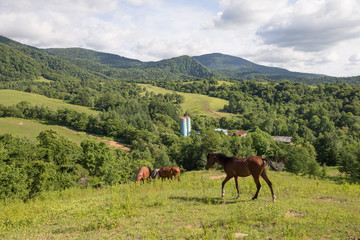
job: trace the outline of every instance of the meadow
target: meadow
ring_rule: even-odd
[[[59,192],[45,192],[26,203],[9,199],[0,203],[0,239],[358,239],[360,235],[360,185],[350,184],[345,181],[335,182],[331,180],[312,179],[295,175],[285,172],[269,172],[269,178],[273,183],[277,201],[273,204],[269,188],[262,179],[259,198],[254,201],[250,200],[256,189],[252,178],[244,178],[239,181],[241,197],[237,201],[234,180],[229,181],[225,186],[225,197],[221,198],[221,183],[224,177],[223,171],[212,170],[187,172],[181,175],[181,182],[159,180],[143,184],[130,183],[95,189],[81,189],[73,188]]]
[[[9,118],[0,118],[0,135],[7,133],[19,137],[24,137],[32,141],[36,141],[36,138],[39,134],[42,131],[50,129],[54,130],[60,134],[60,135],[65,137],[75,143],[79,145],[84,140],[97,140],[98,138],[92,135],[90,135],[85,132],[81,132],[69,129],[69,128],[62,126],[55,125],[51,125],[33,120],[29,120],[25,119],[7,117]]]
[[[92,109],[88,107],[79,106],[79,105],[70,104],[62,100],[50,98],[46,97],[46,96],[30,93],[6,89],[0,89],[0,104],[7,106],[15,105],[22,101],[26,101],[34,105],[41,105],[46,106],[53,110],[61,108],[66,108],[74,110],[83,113],[97,115],[99,112]]]
[[[176,93],[185,97],[185,101],[181,105],[184,111],[187,111],[192,114],[197,115],[202,115],[216,117],[216,118],[233,116],[233,114],[222,112],[221,109],[223,109],[224,105],[228,104],[227,100],[222,99],[199,94],[191,93],[176,92]],[[145,87],[147,91],[152,92],[159,94],[174,93],[174,91],[168,90],[148,84],[137,84],[142,87]]]

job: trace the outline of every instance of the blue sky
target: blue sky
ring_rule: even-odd
[[[152,61],[184,55],[194,56],[216,52],[238,56],[259,64],[285,68],[293,71],[319,73],[335,76],[349,76],[360,75],[360,0],[182,0],[34,0],[0,0],[0,34],[23,43],[41,48],[60,47],[81,47],[120,55],[145,61]]]

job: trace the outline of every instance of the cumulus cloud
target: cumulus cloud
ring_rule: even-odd
[[[286,7],[271,20],[257,31],[257,35],[261,37],[265,44],[273,44],[280,47],[290,47],[300,51],[321,51],[329,48],[344,40],[360,38],[360,14],[360,2],[357,0],[344,0],[340,1],[334,0],[321,0],[317,1],[309,0],[298,0],[296,4]]]
[[[192,56],[216,52],[242,57],[254,62],[261,64],[286,68],[293,71],[302,71],[323,73],[337,75],[359,75],[360,64],[359,55],[354,52],[360,45],[359,0],[195,0],[83,0],[0,0],[0,34],[26,44],[40,48],[59,47],[82,47],[146,61],[154,61],[186,54]]]
[[[238,27],[250,24],[257,24],[269,20],[274,14],[277,11],[287,3],[287,0],[268,1],[258,0],[220,0],[220,6],[222,10],[217,15],[214,20],[214,26],[221,28],[234,27]]]
[[[360,54],[353,54],[355,55],[351,55],[348,60],[349,64],[352,65],[360,65]]]

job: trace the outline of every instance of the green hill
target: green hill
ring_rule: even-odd
[[[99,83],[108,80],[143,81],[184,80],[202,78],[210,78],[215,77],[225,79],[239,80],[250,79],[260,79],[263,81],[278,81],[287,80],[312,84],[331,82],[343,82],[355,84],[360,82],[360,76],[345,78],[339,78],[315,74],[296,72],[292,72],[285,69],[260,65],[238,57],[217,53],[207,54],[193,57],[185,56],[176,57],[155,62],[145,62],[120,56],[114,54],[104,53],[86,49],[78,48],[54,49],[40,49],[22,44],[0,35],[0,82],[32,80],[42,77],[46,79],[58,82],[76,82],[86,87],[93,86],[95,82]],[[6,84],[4,88],[13,88],[13,85]],[[92,81],[91,85],[88,81]]]
[[[157,62],[152,62],[145,64],[146,68],[155,68],[166,69],[175,74],[180,74],[184,76],[188,75],[191,76],[202,78],[209,78],[213,76],[215,76],[206,67],[197,61],[195,59],[188,56],[179,56],[181,57],[177,57]]]
[[[215,71],[221,76],[231,78],[246,78],[265,77],[275,79],[298,78],[319,78],[324,75],[293,72],[289,71],[285,69],[273,67],[269,67],[253,63],[249,61],[242,58],[232,56],[218,53],[214,53],[198,56],[192,57],[207,67]]]
[[[43,124],[36,121],[17,118],[0,118],[0,135],[5,134],[10,134],[14,136],[20,137],[24,137],[31,140],[35,142],[38,135],[42,131],[50,129],[54,130],[63,136],[67,138],[73,142],[79,145],[83,140],[90,139],[96,140],[99,139],[94,136],[89,135],[84,132],[75,131],[63,126],[51,125]]]
[[[1,36],[0,37],[0,62],[0,81],[6,81],[33,80],[42,76],[47,79],[57,81],[79,81],[87,79],[95,79],[100,77],[88,71],[69,62],[48,54],[44,51],[33,47],[21,44]]]
[[[64,58],[68,60],[75,59],[81,59],[91,61],[112,67],[117,68],[137,68],[142,66],[142,62],[138,60],[131,59],[112,54],[100,52],[95,51],[86,49],[78,48],[52,48],[50,49],[44,49],[44,51],[53,55]]]
[[[252,177],[241,179],[239,185],[241,197],[235,200],[236,192],[233,179],[225,185],[225,197],[221,199],[221,183],[225,177],[223,171],[198,171],[182,173],[180,182],[158,181],[142,184],[129,183],[94,189],[79,189],[73,188],[56,192],[46,192],[37,198],[25,203],[8,199],[5,204],[0,204],[0,239],[7,239],[355,239],[359,239],[360,211],[359,185],[346,183],[340,184],[324,180],[306,178],[283,172],[269,172],[269,177],[273,184],[277,202],[273,204],[269,189],[263,180],[258,200],[250,200],[256,190]]]
[[[224,105],[230,103],[226,100],[205,95],[191,93],[175,92],[178,94],[184,96],[184,103],[181,104],[183,110],[195,115],[202,115],[214,117],[218,118],[223,117],[230,117],[234,114],[227,113],[220,110],[224,108]],[[152,86],[148,84],[138,84],[142,87],[145,87],[147,91],[152,92],[159,94],[173,93],[173,91],[158,87]]]
[[[26,101],[34,105],[41,105],[46,106],[53,110],[61,108],[66,108],[74,110],[78,112],[95,115],[97,115],[99,112],[91,109],[91,108],[75,105],[67,103],[65,101],[57,99],[49,98],[41,95],[13,90],[1,89],[0,92],[0,104],[7,106],[13,105],[17,104],[22,101]]]

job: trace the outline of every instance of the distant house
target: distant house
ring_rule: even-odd
[[[272,140],[285,143],[291,143],[291,141],[292,137],[282,136],[276,136],[272,138],[274,139]]]
[[[228,135],[228,130],[219,128],[213,129],[216,131],[222,132],[226,135]]]
[[[238,135],[242,137],[243,137],[247,135],[247,133],[242,131],[237,131],[236,133],[235,131],[233,135],[236,136],[234,135]]]

